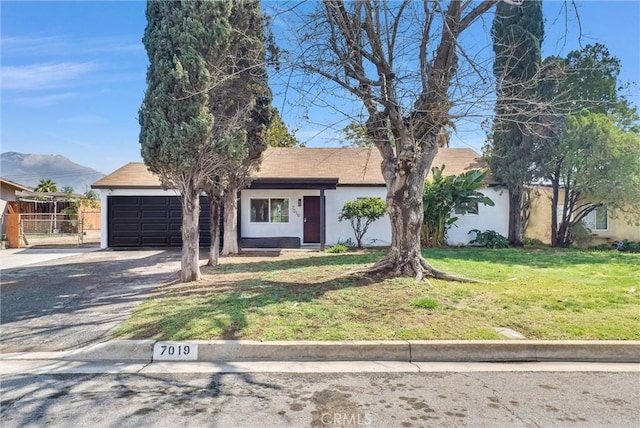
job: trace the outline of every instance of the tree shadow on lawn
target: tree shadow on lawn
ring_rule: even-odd
[[[538,268],[559,268],[583,264],[591,265],[608,264],[613,262],[625,265],[634,266],[638,264],[639,258],[613,251],[589,251],[570,249],[549,248],[541,249],[522,249],[518,248],[500,249],[476,248],[462,248],[448,247],[450,248],[423,249],[423,256],[429,260],[460,260],[478,262],[487,262],[508,265],[519,265]]]
[[[147,338],[153,337],[160,340],[217,339],[243,339],[243,330],[249,326],[247,315],[270,305],[282,305],[273,312],[281,317],[284,311],[293,311],[297,305],[311,302],[320,298],[330,291],[368,286],[381,282],[378,278],[356,275],[349,275],[314,283],[306,283],[271,281],[256,279],[233,281],[220,281],[213,284],[205,282],[185,284],[176,284],[167,288],[161,298],[172,300],[168,305],[172,308],[164,313],[161,319],[153,318],[136,326],[132,339]],[[206,331],[219,332],[212,337],[203,337],[197,332],[195,337],[193,328],[201,328],[204,322]],[[196,323],[200,327],[193,327]]]
[[[260,272],[282,270],[289,270],[313,267],[326,266],[355,265],[362,265],[374,263],[380,259],[385,253],[375,250],[365,250],[365,253],[341,254],[312,253],[306,257],[288,259],[276,258],[275,260],[263,261],[249,261],[245,263],[223,263],[214,268],[203,267],[203,273],[217,273],[224,274],[241,272],[246,273]]]
[[[521,249],[517,248],[501,249],[495,249],[466,247],[424,248],[421,253],[429,262],[438,267],[438,261],[453,260],[494,263],[508,265],[519,265],[540,268],[555,268],[583,264],[593,265],[606,264],[614,262],[626,265],[635,265],[639,262],[636,257],[611,251],[607,252],[549,248],[541,249]],[[371,249],[364,252],[339,254],[322,254],[312,253],[306,257],[287,259],[275,258],[274,260],[253,262],[247,256],[247,263],[234,263],[222,264],[214,268],[205,268],[203,272],[212,274],[245,273],[252,273],[285,270],[290,270],[313,267],[351,265],[362,266],[375,263],[386,254],[383,250]]]

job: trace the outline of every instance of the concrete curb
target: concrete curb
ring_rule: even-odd
[[[71,351],[68,352],[63,359],[73,361],[101,361],[105,360],[114,361],[152,361],[153,349],[156,341],[151,339],[145,340],[122,340],[106,342]]]
[[[180,345],[197,345],[198,353],[196,361],[204,362],[247,361],[379,361],[414,362],[587,362],[614,363],[640,363],[640,341],[509,341],[290,341],[278,341],[264,342],[248,340],[224,340],[169,342],[157,342],[153,340],[121,340],[97,344],[82,349],[59,352],[36,352],[0,354],[0,359],[51,359],[71,361],[95,361],[152,362],[156,343]],[[154,361],[168,361],[161,358]]]
[[[540,341],[520,340],[514,341],[411,341],[411,362],[441,361],[452,362],[534,362],[557,361],[586,362],[618,362],[635,363],[640,362],[640,341]]]

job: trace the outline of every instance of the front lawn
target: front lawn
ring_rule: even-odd
[[[432,280],[433,287],[407,279],[374,279],[348,274],[351,270],[377,261],[384,253],[373,251],[337,254],[288,252],[279,255],[249,254],[223,259],[219,268],[203,268],[204,280],[186,284],[175,283],[159,287],[157,294],[137,308],[132,317],[114,332],[117,338],[153,338],[165,340],[211,339],[302,340],[504,339],[493,329],[497,327],[511,328],[529,339],[640,339],[640,254],[550,249],[523,250],[519,249],[493,250],[481,248],[426,249],[423,254],[436,267],[456,274],[490,281],[490,284],[466,284]]]

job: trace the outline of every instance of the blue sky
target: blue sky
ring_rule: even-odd
[[[145,2],[112,1],[108,2],[79,1],[69,2],[43,1],[5,1],[0,2],[1,26],[1,152],[16,151],[26,153],[61,154],[78,163],[109,173],[128,162],[141,160],[139,153],[137,112],[144,94],[147,59],[141,40],[145,25]],[[622,61],[622,80],[640,82],[640,1],[595,1],[577,0],[582,28],[582,45],[601,41]],[[282,109],[283,118],[290,127],[297,130],[297,137],[312,146],[334,146],[339,144],[342,117],[326,109],[309,112],[297,107],[295,91],[284,92],[283,76],[273,76],[274,105]],[[570,15],[566,24],[561,11],[563,2],[545,0],[546,35],[543,55],[563,55],[580,47],[577,21]],[[452,146],[470,146],[479,152],[485,137],[476,121],[461,125],[452,140]],[[638,86],[632,88],[631,99],[638,105]]]

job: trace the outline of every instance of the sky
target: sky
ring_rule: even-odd
[[[3,0],[0,4],[1,25],[0,30],[0,151],[63,155],[75,162],[108,174],[127,163],[140,161],[138,111],[146,89],[145,76],[148,60],[141,40],[146,25],[144,1],[39,1],[35,2]],[[640,0],[614,1],[576,0],[580,25],[571,11],[565,20],[562,1],[544,0],[545,30],[543,56],[564,55],[589,43],[602,42],[622,63],[621,81],[640,82]],[[286,86],[286,76],[274,74],[270,77],[274,94],[274,106],[280,108],[283,119],[300,140],[313,147],[339,146],[342,142],[341,128],[345,125],[344,118],[331,108],[301,108],[295,90]],[[484,142],[484,134],[479,125],[480,120],[461,122],[452,138],[452,147],[470,147],[479,152]],[[476,45],[490,49],[489,40],[481,27],[491,26],[485,22],[475,31]],[[639,86],[632,86],[628,95],[636,105],[640,104]],[[270,7],[278,7],[277,2],[272,1]],[[285,29],[286,24],[275,27]]]

